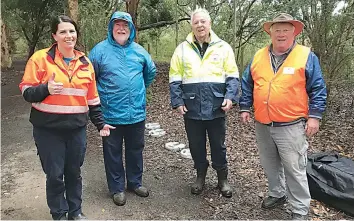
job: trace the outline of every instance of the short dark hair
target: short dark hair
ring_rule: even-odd
[[[51,24],[51,32],[52,34],[56,34],[56,33],[58,29],[58,24],[62,23],[63,22],[68,22],[74,25],[75,29],[77,33],[78,38],[80,33],[78,27],[75,21],[69,17],[65,15],[59,15],[61,16],[57,16],[52,19]]]

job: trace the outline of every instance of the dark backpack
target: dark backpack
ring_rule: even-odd
[[[324,203],[332,207],[340,210],[351,216],[354,216],[354,161],[348,158],[340,156],[336,153],[316,153],[308,156],[307,175],[311,197]]]

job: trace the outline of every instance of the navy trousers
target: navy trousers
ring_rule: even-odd
[[[211,152],[212,167],[216,170],[220,170],[227,169],[225,138],[226,127],[225,124],[225,119],[226,118],[222,117],[211,120],[196,120],[184,118],[185,124],[185,128],[188,138],[189,146],[194,163],[194,169],[201,169],[206,167],[210,164],[207,159],[206,143],[208,134]]]
[[[33,134],[38,153],[44,173],[46,174],[46,192],[47,202],[53,219],[59,219],[68,213],[68,216],[76,216],[81,213],[82,195],[82,186],[81,167],[83,163],[86,150],[86,127],[82,127],[74,130],[62,130],[34,127],[33,130]]]
[[[127,189],[134,189],[142,185],[143,163],[144,136],[145,128],[145,121],[144,121],[133,124],[125,125],[112,125],[116,127],[116,129],[110,131],[110,136],[106,137],[103,137],[103,148],[105,168],[108,187],[111,194],[125,191],[125,180],[127,180]],[[124,167],[122,158],[123,146],[123,142],[124,140],[125,152],[125,167]]]

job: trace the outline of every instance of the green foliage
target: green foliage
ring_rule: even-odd
[[[59,14],[63,12],[63,1],[59,0],[3,0],[2,14],[4,19],[10,30],[12,39],[15,42],[20,39],[26,39],[28,48],[21,48],[21,44],[18,44],[21,50],[34,50],[34,48],[38,42],[50,41],[51,37],[50,32],[50,18],[55,15]]]
[[[145,18],[144,19],[140,19],[140,25],[155,23],[161,21],[168,21],[173,20],[173,17],[171,13],[170,6],[167,1],[149,0],[142,1],[140,11],[141,18]]]

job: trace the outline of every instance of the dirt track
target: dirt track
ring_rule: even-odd
[[[237,107],[229,113],[227,134],[228,157],[230,168],[230,182],[234,190],[234,196],[230,199],[222,198],[215,187],[217,183],[215,171],[209,169],[206,188],[201,196],[194,196],[190,194],[190,185],[194,179],[195,173],[192,169],[192,161],[182,158],[176,153],[171,152],[163,148],[165,142],[172,141],[179,141],[187,143],[182,120],[169,106],[168,82],[167,76],[168,66],[159,64],[159,75],[152,87],[148,109],[148,115],[147,122],[159,122],[168,133],[163,137],[159,138],[146,137],[146,147],[144,153],[144,183],[151,191],[150,197],[142,199],[128,192],[128,203],[123,207],[118,207],[114,205],[108,194],[105,177],[102,152],[101,141],[96,131],[90,123],[88,131],[88,146],[83,170],[84,190],[83,212],[91,219],[263,219],[288,219],[289,215],[285,207],[272,210],[264,210],[260,209],[260,203],[266,192],[267,188],[263,171],[260,165],[254,137],[254,126],[242,126],[238,119]],[[1,164],[2,169],[1,178],[1,219],[51,219],[45,200],[45,177],[40,166],[32,136],[32,127],[28,120],[29,116],[30,105],[25,102],[19,92],[18,85],[23,73],[24,62],[16,62],[14,70],[3,71],[1,96],[2,107],[1,124],[2,135]],[[327,134],[339,133],[339,137],[331,137],[329,142],[339,145],[344,154],[350,154],[352,141],[348,139],[340,127],[348,128],[348,136],[353,129],[350,121],[344,121],[332,130],[326,130],[312,140],[312,151],[330,149],[326,138]],[[312,219],[351,219],[336,210],[323,207],[325,211],[319,210],[315,214],[311,212]],[[317,202],[313,201],[312,206],[317,209],[323,206]]]

